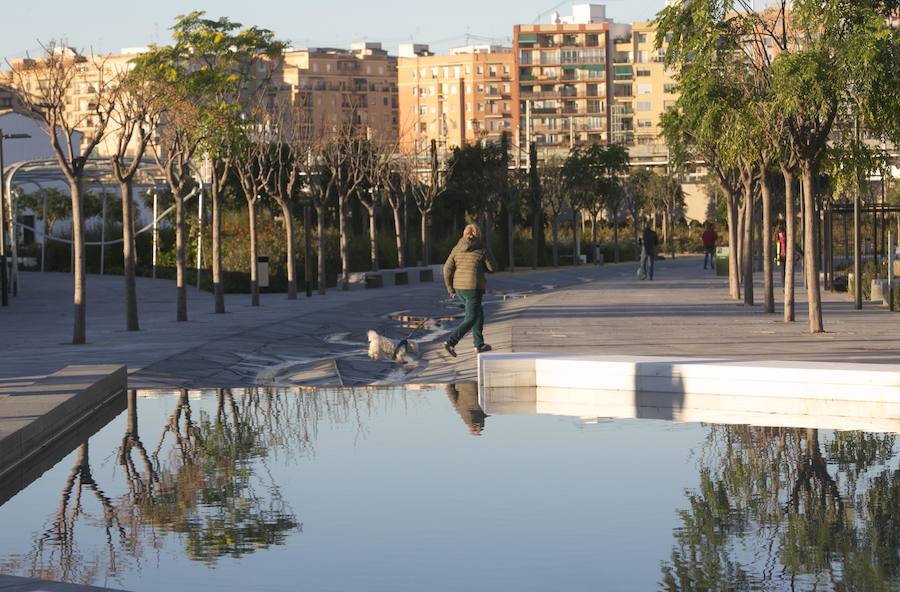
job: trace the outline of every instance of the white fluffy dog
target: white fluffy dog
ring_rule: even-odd
[[[395,340],[379,334],[373,330],[369,330],[367,334],[369,343],[368,348],[368,355],[371,360],[392,360],[402,364],[406,363],[408,357],[415,356],[418,352],[418,347],[414,342],[406,340]]]

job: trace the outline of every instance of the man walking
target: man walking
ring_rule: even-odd
[[[486,285],[485,272],[492,273],[496,270],[496,262],[487,247],[481,242],[479,228],[474,224],[470,224],[465,227],[462,237],[453,249],[443,267],[444,280],[449,294],[453,297],[458,296],[465,306],[465,318],[456,328],[444,344],[445,349],[451,356],[456,357],[455,346],[471,329],[475,348],[479,353],[490,351],[492,347],[484,343],[483,331],[484,319],[482,300]]]
[[[714,225],[710,223],[702,234],[702,239],[704,250],[704,270],[707,269],[707,261],[711,269],[715,270],[715,251],[717,239],[717,233],[715,232]]]
[[[641,275],[642,279],[646,277],[652,281],[653,279],[657,247],[658,247],[658,236],[656,232],[651,229],[648,223],[645,223],[642,235],[641,270]]]

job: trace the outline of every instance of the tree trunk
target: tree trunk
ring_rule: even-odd
[[[318,204],[315,206],[317,217],[317,257],[318,293],[322,295],[326,294],[326,265],[325,220],[325,208],[324,204]]]
[[[296,262],[294,227],[294,221],[289,204],[284,200],[279,200],[278,202],[281,208],[285,231],[286,249],[287,291],[287,298],[294,301],[297,297]]]
[[[215,178],[211,184],[212,232],[212,277],[214,297],[214,313],[221,314],[225,312],[224,293],[224,287],[222,283],[221,238],[221,233],[222,223],[221,216],[222,212],[220,190],[218,186],[218,182]]]
[[[370,263],[371,271],[378,271],[379,269],[377,246],[376,210],[374,203],[371,207],[366,206],[368,214],[369,226],[370,256]]]
[[[553,264],[555,268],[559,266],[558,234],[558,223],[556,215],[554,215],[551,223],[553,246]]]
[[[247,201],[249,234],[250,284],[251,296],[251,306],[259,306],[260,302],[258,276],[258,270],[257,259],[258,255],[256,223],[255,196],[245,200]]]
[[[395,231],[395,237],[397,249],[397,259],[399,268],[403,268],[406,266],[405,255],[402,242],[402,230],[400,208],[398,207],[392,207],[393,219]]]
[[[186,275],[185,262],[186,227],[184,209],[184,197],[179,190],[174,192],[176,216],[176,288],[177,294],[176,317],[176,321],[181,322],[187,321],[187,300],[185,282]]]
[[[73,293],[74,309],[73,344],[86,344],[86,289],[85,266],[85,253],[81,185],[81,179],[70,181],[70,189],[72,213],[73,267],[74,289]]]
[[[580,252],[578,238],[578,210],[573,205],[572,210],[572,221],[573,243],[573,265],[580,265]]]
[[[592,220],[592,248],[591,259],[594,264],[598,264],[597,249],[598,244],[597,241],[597,235],[596,228],[598,213],[591,212]]]
[[[760,188],[762,203],[762,229],[760,236],[762,249],[764,282],[764,309],[766,313],[774,313],[774,298],[772,244],[771,197],[771,193],[766,175],[766,167],[761,165]]]
[[[815,226],[816,226],[814,184],[815,164],[808,161],[802,163],[801,169],[804,192],[803,198],[806,215],[804,221],[804,265],[807,287],[807,295],[809,310],[809,327],[812,334],[824,332],[822,314],[818,259],[816,251]]]
[[[541,222],[541,213],[539,208],[535,207],[533,212],[532,223],[532,244],[533,248],[532,257],[532,269],[537,269],[540,262],[540,244],[543,226]]]
[[[735,193],[731,190],[727,191],[726,206],[726,212],[728,228],[729,260],[729,288],[730,296],[735,300],[740,299],[741,294],[738,271],[738,231],[736,219],[736,205],[737,197]]]
[[[742,266],[741,266],[744,290],[744,295],[743,300],[745,305],[753,306],[754,302],[753,277],[754,264],[753,257],[753,227],[754,203],[752,183],[752,179],[745,183],[744,209],[743,217]]]
[[[349,290],[349,238],[348,234],[350,230],[347,212],[347,208],[349,200],[349,195],[340,195],[338,204],[339,222],[339,234],[341,267],[341,275],[339,285],[340,290]]]
[[[618,231],[618,214],[616,211],[613,216],[613,227],[614,249],[614,262],[619,264],[620,260],[619,246]]]
[[[428,235],[427,231],[429,211],[420,211],[420,239],[422,247],[422,261],[424,266],[428,266],[430,259]]]
[[[786,246],[784,256],[785,273],[784,288],[784,322],[793,322],[795,318],[795,290],[794,273],[795,251],[795,217],[794,173],[789,168],[782,166],[785,188],[785,234]]]
[[[123,260],[125,287],[126,311],[126,330],[131,331],[139,331],[139,326],[135,271],[134,226],[131,187],[131,182],[124,182],[119,185],[122,203],[123,245]]]
[[[509,271],[515,271],[515,253],[514,249],[515,237],[514,238],[515,230],[515,226],[512,208],[507,205],[507,238],[508,260],[508,267]]]

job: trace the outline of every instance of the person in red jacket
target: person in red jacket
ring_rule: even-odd
[[[713,224],[708,224],[706,229],[701,236],[704,248],[704,269],[707,269],[707,261],[711,269],[715,270],[715,258],[714,260],[717,237]]]

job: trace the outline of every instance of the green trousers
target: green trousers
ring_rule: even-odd
[[[455,329],[447,341],[451,346],[455,346],[470,330],[472,331],[474,344],[476,348],[484,345],[483,328],[484,324],[484,316],[482,304],[483,290],[457,290],[457,295],[465,306],[465,316],[463,320]]]

